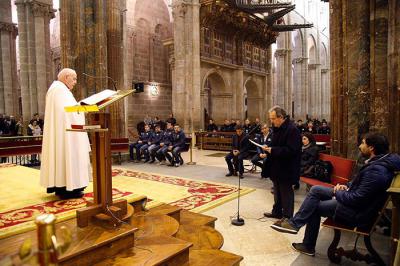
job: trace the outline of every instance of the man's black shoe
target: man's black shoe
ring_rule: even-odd
[[[155,162],[155,160],[150,160],[149,163],[151,164]]]
[[[283,217],[282,215],[278,215],[273,213],[267,212],[266,211],[263,215],[265,216],[263,217],[278,219],[282,219]]]
[[[230,172],[225,175],[227,177],[235,175],[234,174]]]
[[[234,176],[238,176],[237,172],[235,170],[233,174]]]
[[[239,174],[239,178],[242,179],[244,178],[243,174]]]
[[[303,254],[310,256],[315,256],[315,248],[312,248],[308,247],[302,243],[292,243],[292,248],[297,251]]]

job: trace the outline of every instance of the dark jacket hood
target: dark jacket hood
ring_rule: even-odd
[[[378,164],[384,166],[389,169],[389,170],[394,172],[399,171],[400,171],[400,156],[397,154],[386,154],[382,155],[378,155],[372,158],[368,163],[369,164]]]

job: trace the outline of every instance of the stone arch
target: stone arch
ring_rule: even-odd
[[[318,53],[317,54],[318,49],[317,48],[315,39],[313,35],[311,33],[308,37],[307,41],[308,43],[308,52],[309,64],[313,64],[317,63]]]
[[[227,82],[225,80],[221,72],[217,69],[210,69],[206,74],[203,79],[202,83],[202,87],[201,100],[204,113],[208,112],[207,113],[208,118],[203,113],[203,120],[210,118],[214,119],[217,124],[222,124],[225,118],[231,118],[231,108],[221,108],[221,106],[230,106],[232,102],[232,94],[228,92]]]
[[[320,55],[320,63],[322,68],[326,68],[330,67],[328,65],[328,55],[327,48],[324,42],[321,42]]]
[[[245,80],[243,88],[244,88],[244,95],[246,92],[247,100],[247,105],[244,110],[247,110],[247,115],[246,117],[250,119],[252,121],[254,121],[256,117],[260,117],[261,116],[262,106],[262,100],[260,88],[257,84],[257,82],[250,76]]]
[[[155,24],[169,25],[170,21],[171,21],[170,14],[170,13],[166,4],[164,0],[151,0],[153,1],[145,0],[137,0],[135,6],[135,17],[139,19],[143,18],[149,21],[152,21],[154,26],[153,29],[155,29]]]

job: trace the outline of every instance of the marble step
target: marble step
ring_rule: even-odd
[[[180,225],[178,232],[176,235],[177,238],[193,243],[191,250],[201,250],[216,249],[220,249],[224,242],[223,236],[218,231],[213,228],[209,226],[187,225]]]
[[[163,265],[174,266],[189,265],[189,249],[192,244],[188,242],[169,236],[158,236],[156,237],[147,237],[139,239],[135,241],[134,247],[128,249],[111,258],[105,260],[95,265],[101,266],[116,265],[141,265],[145,266],[156,265]]]
[[[212,250],[190,250],[189,257],[189,266],[202,266],[206,265],[225,266],[238,266],[243,259],[243,257],[238,255],[220,250],[210,249]]]

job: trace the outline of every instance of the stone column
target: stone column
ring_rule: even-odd
[[[276,100],[274,104],[279,105],[285,109],[287,110],[286,107],[285,96],[286,92],[285,79],[286,78],[285,73],[285,56],[287,53],[286,49],[278,49],[275,51],[275,55],[277,62],[277,71],[276,69],[277,77],[276,97],[275,101]]]
[[[172,89],[177,91],[173,95],[173,103],[172,107],[175,116],[188,133],[199,128],[202,115],[200,108],[200,28],[199,13],[200,5],[198,0],[185,1],[181,0],[175,0],[172,5],[174,20],[174,41],[175,63],[175,85]]]
[[[0,114],[15,115],[19,114],[19,103],[16,60],[16,37],[18,33],[16,25],[11,22],[11,3],[6,1],[0,2],[0,10],[2,11],[0,15]]]
[[[330,112],[330,99],[329,80],[329,69],[324,68],[322,69],[321,70],[321,95],[322,99],[321,103],[322,107],[321,119],[327,119],[329,122]]]
[[[389,126],[388,135],[391,146],[391,150],[394,152],[400,153],[400,77],[400,18],[398,14],[400,13],[400,4],[398,0],[389,0],[388,3],[388,54],[387,58],[388,62],[388,73],[387,77],[388,81],[388,98],[389,117],[388,115]]]
[[[307,112],[307,89],[306,84],[307,86],[306,80],[308,79],[308,75],[307,58],[299,57],[292,60],[294,67],[294,75],[295,79],[293,83],[295,93],[294,96],[294,108],[295,118],[304,120],[306,116]]]
[[[154,40],[155,36],[154,34],[150,34],[149,39],[149,68],[150,66],[149,73],[149,79],[150,81],[154,81]]]
[[[54,17],[54,11],[51,0],[34,0],[30,1],[16,0],[15,3],[17,7],[18,17],[18,24],[20,29],[19,40],[20,71],[22,106],[22,110],[25,121],[29,121],[34,113],[37,112],[42,116],[44,115],[45,101],[45,96],[49,85],[52,80],[51,69],[51,61],[49,33],[49,25],[50,19]]]
[[[233,92],[232,99],[232,104],[231,106],[235,109],[231,111],[232,116],[231,119],[235,118],[236,119],[244,119],[245,115],[244,104],[244,76],[243,67],[239,67],[238,69],[234,71],[234,75],[236,80],[235,86],[232,91]]]

